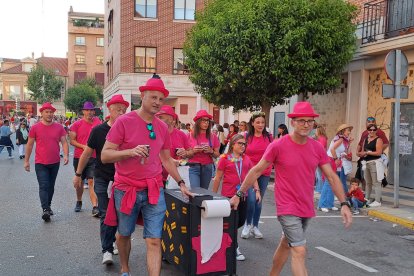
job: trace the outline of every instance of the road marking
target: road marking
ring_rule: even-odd
[[[342,218],[342,216],[338,215],[333,215],[329,216],[317,216],[314,218]],[[277,219],[277,216],[261,216],[260,219]],[[368,216],[360,215],[354,215],[353,218],[365,218]]]
[[[340,259],[351,264],[360,268],[368,272],[375,273],[379,271],[375,269],[360,263],[344,256],[334,252],[330,250],[323,247],[316,247],[316,249],[318,249],[324,252]]]

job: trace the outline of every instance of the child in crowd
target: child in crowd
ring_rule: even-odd
[[[356,178],[352,178],[350,182],[351,186],[349,192],[345,195],[347,195],[349,201],[350,201],[353,208],[353,214],[355,215],[359,214],[359,208],[363,207],[365,201],[363,192],[359,186],[360,184],[360,180]]]

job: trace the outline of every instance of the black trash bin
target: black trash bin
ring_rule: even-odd
[[[163,259],[174,266],[174,267],[185,275],[203,275],[207,276],[224,275],[236,275],[236,251],[237,229],[237,212],[232,210],[230,216],[223,218],[223,233],[227,233],[231,239],[231,244],[226,250],[226,269],[222,271],[217,271],[200,274],[197,274],[197,254],[192,245],[193,238],[200,236],[201,220],[201,210],[200,205],[203,200],[222,200],[227,198],[202,188],[192,188],[191,192],[202,195],[190,200],[183,197],[179,189],[165,190],[165,199],[167,208],[165,220],[163,225],[162,244],[162,253]]]

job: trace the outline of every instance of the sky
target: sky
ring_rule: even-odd
[[[9,58],[22,59],[26,57],[31,57],[33,51],[35,58],[40,57],[43,51],[45,57],[66,57],[66,53],[68,47],[67,16],[71,5],[74,12],[81,12],[104,13],[104,4],[106,0],[0,0],[0,57],[5,58]]]

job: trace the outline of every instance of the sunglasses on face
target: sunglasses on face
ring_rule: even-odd
[[[153,140],[157,139],[156,138],[156,135],[153,129],[153,127],[152,123],[148,123],[146,126],[146,127],[149,132],[149,138]]]
[[[377,131],[377,129],[367,129],[367,131],[372,132]]]
[[[245,142],[237,142],[236,144],[240,146],[244,146],[244,147],[248,144]]]

